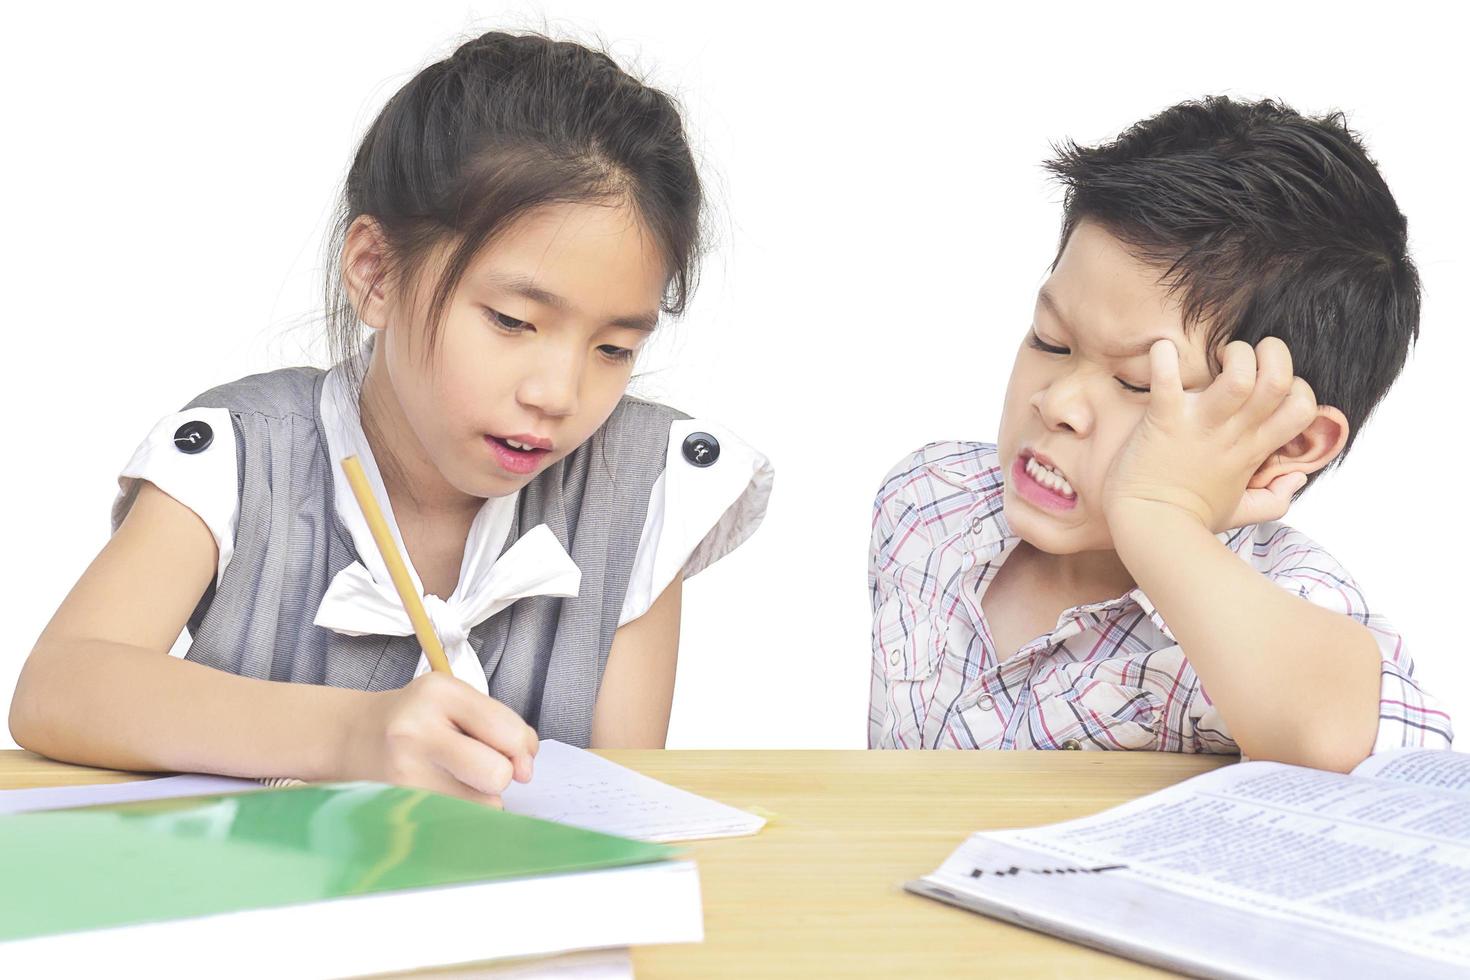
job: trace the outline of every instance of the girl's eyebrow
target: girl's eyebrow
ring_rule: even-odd
[[[1164,336],[1158,336],[1121,348],[1105,348],[1099,352],[1105,357],[1115,360],[1127,360],[1147,355],[1158,340],[1171,338]],[[1075,330],[1061,312],[1056,299],[1043,287],[1038,294],[1038,301],[1046,307],[1053,317],[1075,336]]]
[[[566,312],[576,312],[571,303],[565,298],[541,288],[531,278],[517,274],[508,274],[491,271],[485,274],[485,281],[494,287],[510,292],[537,303]],[[618,316],[607,319],[609,325],[645,332],[652,332],[656,327],[659,314],[657,310],[647,313]]]

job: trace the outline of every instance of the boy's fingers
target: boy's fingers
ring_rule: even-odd
[[[1149,405],[1150,410],[1167,413],[1177,411],[1182,404],[1183,396],[1178,350],[1171,340],[1161,339],[1154,343],[1150,349]]]
[[[1249,344],[1242,341],[1233,341],[1225,347],[1221,357],[1222,370],[1201,396],[1199,404],[1205,420],[1212,424],[1220,424],[1236,415],[1251,396],[1256,384],[1257,365],[1255,351]]]
[[[1302,433],[1317,416],[1318,405],[1311,387],[1300,377],[1292,379],[1288,391],[1275,410],[1258,428],[1261,441],[1272,450],[1285,445]]]
[[[1257,424],[1271,417],[1292,390],[1293,382],[1291,355],[1285,343],[1274,337],[1267,337],[1255,347],[1256,371],[1254,389],[1242,411],[1243,420],[1249,424]]]

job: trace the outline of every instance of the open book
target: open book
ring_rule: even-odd
[[[1216,770],[1094,816],[1044,827],[973,834],[933,873],[906,886],[910,891],[1147,963],[1212,977],[1465,977],[1470,969],[1470,755],[1447,751],[1399,750],[1373,756],[1347,775],[1266,762],[1249,762]]]

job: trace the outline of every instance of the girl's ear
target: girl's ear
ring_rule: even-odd
[[[345,237],[341,263],[346,291],[359,320],[371,328],[381,330],[388,325],[388,300],[384,285],[387,266],[387,245],[379,225],[372,217],[361,215],[353,221]]]
[[[1318,407],[1317,416],[1301,433],[1266,459],[1247,483],[1248,488],[1264,488],[1279,476],[1295,473],[1311,474],[1328,465],[1342,450],[1348,439],[1350,427],[1345,415],[1335,407],[1323,405]]]

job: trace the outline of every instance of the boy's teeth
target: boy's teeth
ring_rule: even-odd
[[[1037,482],[1067,497],[1075,497],[1075,492],[1067,480],[1055,472],[1044,466],[1033,457],[1028,459],[1026,466],[1027,473]]]
[[[512,448],[522,451],[530,451],[533,447],[506,438],[505,442]]]

